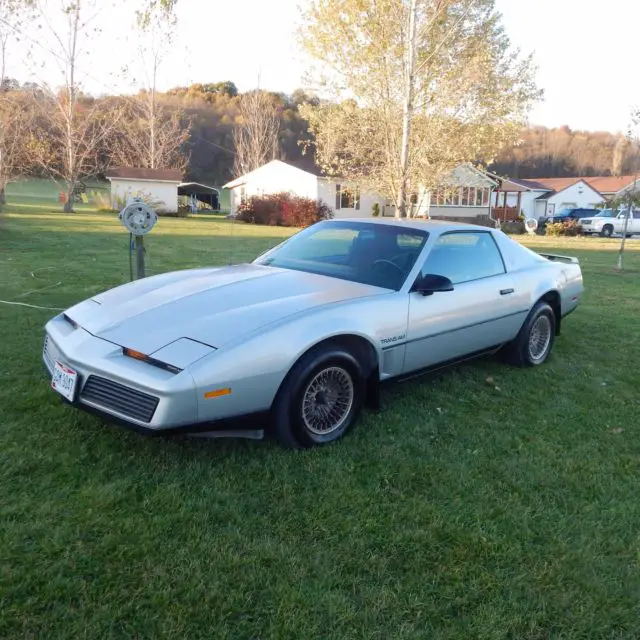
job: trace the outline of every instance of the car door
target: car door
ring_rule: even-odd
[[[517,291],[512,275],[507,273],[500,251],[490,231],[472,231],[443,233],[437,240],[426,258],[421,273],[445,276],[455,285],[453,291],[424,296],[418,292],[410,292],[407,339],[403,372],[407,373],[483,351],[507,342],[516,336],[528,312],[525,293]]]

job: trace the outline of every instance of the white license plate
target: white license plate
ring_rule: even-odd
[[[78,375],[76,371],[57,361],[55,363],[51,384],[52,388],[58,392],[68,400],[73,401],[75,397],[75,392],[78,379]]]

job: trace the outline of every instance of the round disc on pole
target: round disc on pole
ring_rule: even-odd
[[[142,202],[133,202],[125,207],[119,214],[119,218],[126,229],[136,236],[141,236],[147,234],[153,227],[156,223],[158,217],[155,211],[148,205]]]

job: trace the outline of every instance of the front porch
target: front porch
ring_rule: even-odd
[[[498,183],[498,188],[492,193],[492,217],[500,222],[517,221],[522,214],[522,194],[528,190],[525,187],[498,176],[492,176]]]

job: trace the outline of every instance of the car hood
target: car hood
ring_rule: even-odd
[[[149,355],[179,338],[189,338],[217,348],[288,316],[316,307],[355,298],[388,293],[387,289],[302,272],[252,264],[173,272],[139,280],[102,293],[67,310],[66,315],[90,334]]]

